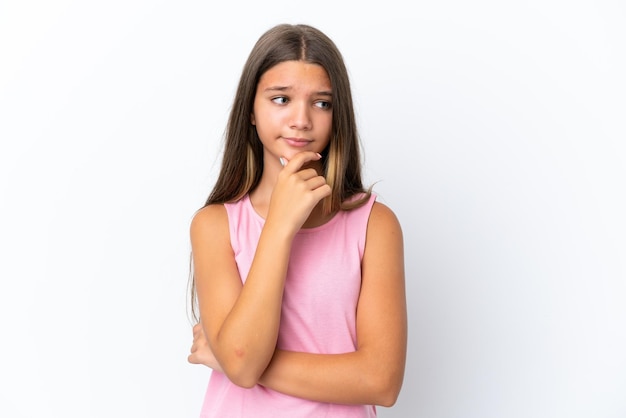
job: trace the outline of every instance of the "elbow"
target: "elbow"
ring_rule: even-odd
[[[259,381],[253,377],[249,376],[240,376],[228,375],[227,373],[227,376],[232,383],[242,388],[246,389],[250,389],[254,387],[257,383]]]
[[[379,400],[376,404],[383,407],[392,407],[396,402],[399,395],[400,390],[391,390],[389,389],[385,391],[378,394],[380,395],[378,396]]]
[[[260,375],[257,375],[248,371],[247,372],[245,367],[225,367],[223,371],[227,378],[234,384],[240,387],[244,388],[249,389],[255,386],[258,382]]]
[[[376,401],[375,404],[384,407],[392,407],[397,401],[400,391],[399,385],[388,385],[384,387],[380,387],[376,392],[375,397]]]
[[[392,407],[397,402],[402,386],[403,376],[391,373],[386,376],[378,376],[378,378],[374,377],[373,385],[373,396],[375,404],[384,407]]]
[[[249,389],[255,386],[258,382],[265,368],[258,364],[253,364],[244,356],[236,355],[222,364],[223,372],[232,383],[243,388]]]

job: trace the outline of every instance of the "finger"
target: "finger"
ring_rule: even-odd
[[[312,190],[314,199],[317,199],[317,201],[322,200],[322,199],[331,195],[332,191],[331,187],[327,184],[324,183],[324,184],[317,188]]]
[[[202,337],[204,334],[203,328],[201,324],[199,323],[193,327],[193,333],[194,339],[196,339]]]
[[[295,173],[301,180],[306,181],[310,180],[316,177],[320,177],[324,179],[315,169],[311,168],[307,168],[301,170],[296,173]]]
[[[309,190],[314,190],[319,188],[327,184],[325,178],[322,176],[316,175],[306,180],[306,184]]]
[[[297,154],[290,160],[286,160],[286,158],[280,157],[286,162],[283,169],[289,172],[294,173],[300,170],[304,164],[310,161],[317,161],[321,158],[321,154],[310,151],[304,151]],[[283,161],[280,162],[283,164]]]

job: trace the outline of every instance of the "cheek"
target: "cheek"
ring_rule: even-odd
[[[331,136],[332,136],[332,117],[328,117],[322,122],[323,130],[324,131],[328,141],[329,141]]]
[[[255,112],[255,121],[257,126],[262,125],[266,127],[270,127],[277,126],[282,121],[282,117],[280,112],[266,110],[266,109],[261,108]]]
[[[257,112],[256,111],[254,117],[256,130],[259,137],[262,141],[268,141],[275,137],[280,131],[280,125],[276,115],[271,112],[265,112],[261,110]]]

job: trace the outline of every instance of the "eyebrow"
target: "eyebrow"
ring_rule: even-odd
[[[277,91],[282,92],[287,91],[292,89],[291,87],[287,86],[272,86],[264,89],[264,92],[268,92]],[[313,93],[316,95],[332,97],[332,92],[330,91],[323,90]]]

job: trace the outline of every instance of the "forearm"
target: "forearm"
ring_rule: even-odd
[[[315,401],[345,404],[367,404],[389,406],[393,405],[399,393],[403,376],[403,368],[392,364],[387,364],[371,352],[364,350],[341,354],[314,354],[276,350],[271,363],[261,377],[259,384],[285,394]]]
[[[276,345],[280,323],[281,307],[284,285],[290,250],[290,239],[270,229],[261,234],[253,262],[241,292],[212,342],[215,354],[226,373],[235,383],[248,387],[254,385],[272,358]]]

